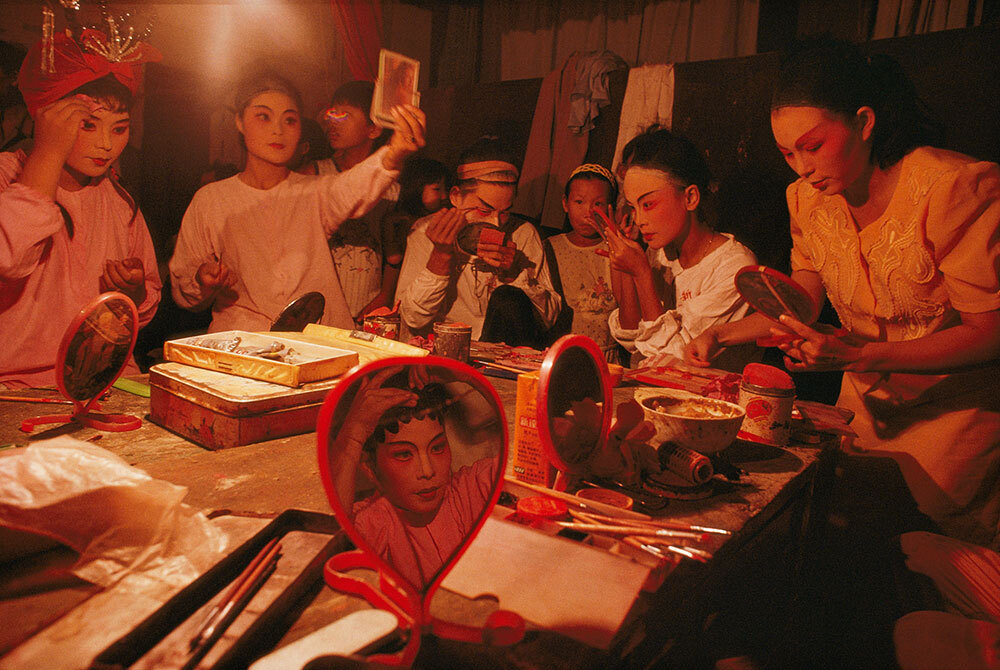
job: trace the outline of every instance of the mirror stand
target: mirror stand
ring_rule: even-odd
[[[141,427],[141,418],[127,415],[96,413],[92,410],[100,410],[99,399],[122,373],[132,355],[138,333],[138,311],[130,298],[119,292],[107,292],[100,295],[80,311],[65,331],[56,357],[55,370],[58,389],[74,404],[74,413],[35,417],[24,420],[20,426],[20,431],[30,433],[39,425],[72,423],[100,430],[117,432],[132,430]]]
[[[432,590],[423,596],[399,583],[383,571],[367,552],[360,549],[341,553],[330,558],[324,568],[324,582],[333,589],[361,597],[374,607],[394,614],[407,641],[400,651],[376,654],[365,658],[366,662],[408,666],[412,664],[419,650],[421,635],[426,632],[443,639],[504,646],[518,643],[525,633],[525,622],[521,616],[509,610],[497,610],[488,617],[484,626],[478,627],[438,619],[429,613]],[[362,577],[352,576],[349,571],[357,569],[375,570],[378,576],[378,588]]]

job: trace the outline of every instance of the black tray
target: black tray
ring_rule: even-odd
[[[230,584],[271,539],[293,531],[302,531],[330,534],[330,540],[309,562],[307,566],[230,646],[210,667],[217,670],[245,667],[257,657],[274,646],[284,632],[283,619],[308,590],[320,581],[324,563],[333,555],[350,548],[350,543],[333,516],[301,510],[291,509],[285,511],[216,565],[179,592],[127,634],[113,643],[97,656],[91,665],[92,670],[129,667],[157,645],[166,636]]]

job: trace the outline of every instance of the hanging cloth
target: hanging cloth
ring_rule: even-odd
[[[620,163],[622,149],[631,139],[650,126],[656,124],[670,128],[672,123],[672,112],[674,97],[674,64],[658,64],[634,68],[630,70],[625,94],[622,105],[618,137],[612,161],[612,172],[616,173]]]
[[[572,104],[571,97],[576,87],[579,52],[573,52],[562,65],[544,78],[539,92],[520,178],[514,210],[519,213],[538,218],[543,226],[562,229],[564,214],[561,203],[564,185],[572,170],[583,162],[589,142],[589,131],[574,133],[568,128]]]

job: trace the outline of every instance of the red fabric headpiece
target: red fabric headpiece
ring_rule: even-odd
[[[162,56],[158,50],[148,44],[140,43],[137,48],[121,61],[110,61],[103,56],[82,48],[75,40],[63,33],[53,35],[53,54],[54,72],[50,74],[43,71],[43,43],[39,42],[32,47],[21,66],[17,82],[31,116],[35,117],[37,110],[60,99],[81,86],[111,74],[134,94],[138,89],[141,80],[143,63],[161,60]],[[99,31],[87,29],[82,31],[81,39],[85,44],[90,39],[105,40],[105,36]]]

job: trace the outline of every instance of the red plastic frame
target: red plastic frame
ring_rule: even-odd
[[[49,415],[30,418],[22,421],[20,428],[21,432],[32,432],[35,427],[39,425],[76,422],[82,425],[105,431],[118,432],[131,430],[141,427],[142,421],[138,417],[116,414],[95,414],[90,410],[101,409],[97,401],[114,383],[124,370],[132,356],[137,338],[139,317],[136,306],[132,300],[120,292],[105,292],[83,307],[70,323],[63,335],[57,354],[55,370],[57,387],[64,396],[73,402],[75,410],[72,414]],[[85,402],[72,397],[66,389],[64,376],[65,372],[65,361],[69,346],[83,323],[98,307],[113,299],[124,300],[131,312],[133,325],[130,345],[122,366],[103,389],[92,398]]]
[[[801,321],[806,325],[811,325],[819,317],[820,307],[804,287],[787,275],[770,267],[758,265],[753,265],[740,268],[734,277],[734,283],[739,293],[754,309],[773,321],[778,322],[775,318],[758,308],[759,302],[755,302],[756,296],[749,296],[740,290],[739,278],[749,274],[763,275],[770,281],[787,286],[807,300],[810,311],[809,318]],[[790,316],[799,317],[793,312]]]
[[[613,405],[611,376],[603,353],[591,338],[581,335],[567,335],[558,339],[549,349],[540,368],[536,402],[536,420],[539,437],[546,454],[553,466],[564,473],[571,470],[556,451],[549,425],[548,400],[548,390],[551,382],[552,370],[556,361],[568,350],[574,348],[583,349],[593,361],[600,377],[603,405],[601,433],[601,442],[596,448],[601,449],[608,440],[614,410]]]
[[[509,437],[506,417],[498,394],[487,378],[469,365],[444,357],[429,356],[425,357],[393,357],[354,367],[327,396],[321,409],[317,425],[317,458],[324,489],[336,517],[358,550],[332,557],[325,568],[326,583],[333,588],[360,595],[377,607],[382,607],[396,614],[402,628],[412,632],[406,648],[399,654],[368,659],[397,664],[411,662],[416,655],[421,632],[429,630],[457,640],[481,641],[492,633],[496,642],[513,643],[523,635],[523,621],[518,617],[520,629],[509,613],[492,617],[485,629],[437,621],[430,615],[429,606],[434,593],[450,569],[462,556],[487,519],[502,491],[502,478],[498,481],[480,517],[465,542],[422,592],[407,581],[390,565],[379,557],[359,534],[339,500],[330,470],[329,435],[335,410],[343,395],[358,379],[388,367],[418,365],[447,369],[469,383],[496,406],[502,428],[502,439],[499,456],[501,465],[506,463]],[[349,568],[370,568],[378,571],[381,577],[381,592],[359,579],[340,573]]]

